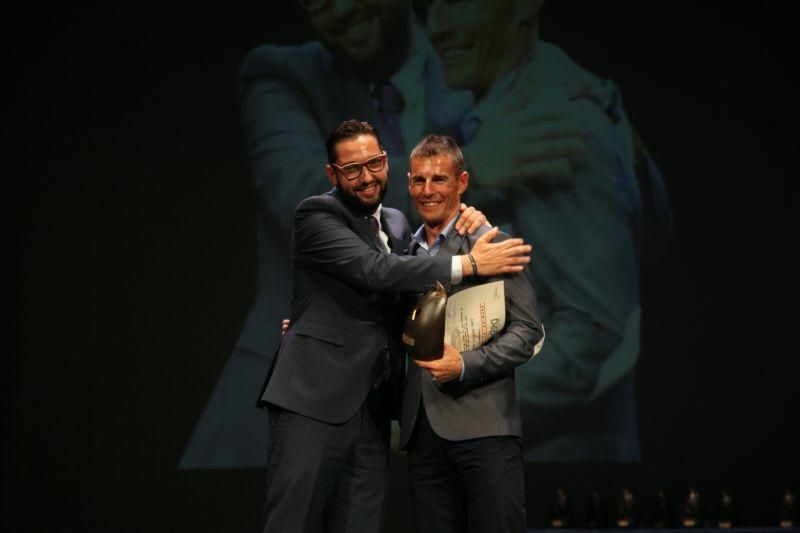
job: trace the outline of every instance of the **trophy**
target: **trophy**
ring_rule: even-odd
[[[636,514],[637,516],[635,500],[633,494],[629,489],[625,488],[621,491],[617,506],[616,521],[617,528],[631,528],[636,526]]]
[[[732,528],[735,522],[735,510],[732,496],[729,491],[722,489],[720,496],[720,500],[717,520],[717,524],[720,529],[728,529]]]
[[[559,488],[556,492],[556,498],[551,513],[550,527],[555,528],[566,528],[571,526],[572,522],[572,511],[570,502],[567,494],[564,489]]]
[[[794,528],[798,523],[798,515],[795,494],[790,489],[786,489],[781,499],[779,525],[780,528]]]
[[[656,528],[668,528],[672,522],[672,512],[668,501],[663,490],[658,490],[652,505],[650,521],[651,527]]]
[[[428,361],[441,358],[444,351],[444,343],[447,295],[443,286],[437,281],[435,289],[422,296],[418,301],[407,317],[402,334],[402,342],[409,356],[415,359]]]
[[[605,529],[608,525],[608,511],[602,498],[597,490],[594,490],[590,498],[586,511],[586,527],[593,529]]]
[[[690,488],[683,505],[682,526],[688,528],[694,528],[699,526],[701,521],[700,516],[700,495],[694,488]]]

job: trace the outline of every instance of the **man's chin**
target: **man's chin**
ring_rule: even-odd
[[[348,194],[344,196],[352,208],[357,212],[361,214],[366,215],[373,213],[385,196],[386,191],[385,189],[373,197],[363,198],[356,194]]]
[[[327,42],[326,44],[333,55],[336,67],[343,70],[360,79],[367,81],[379,81],[387,79],[401,68],[407,58],[410,47],[410,21],[406,12],[403,16],[394,16],[382,24],[380,34],[372,36],[364,46],[359,46],[357,50],[351,50],[338,44]]]
[[[379,196],[374,196],[376,197],[364,198],[360,197],[356,197],[357,203],[362,206],[366,209],[374,210],[381,202]]]

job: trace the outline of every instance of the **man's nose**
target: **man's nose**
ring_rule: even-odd
[[[362,172],[360,178],[362,182],[367,182],[367,183],[371,182],[375,180],[375,177],[371,171],[365,166],[363,167],[362,168]]]

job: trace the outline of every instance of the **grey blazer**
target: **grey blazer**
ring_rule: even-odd
[[[292,259],[293,285],[291,325],[283,339],[259,400],[329,423],[345,422],[360,408],[373,384],[375,376],[391,338],[391,330],[401,311],[396,293],[402,291],[415,292],[427,289],[437,281],[449,288],[451,275],[451,258],[445,255],[438,257],[411,257],[380,252],[365,218],[351,211],[341,199],[339,190],[334,188],[331,192],[305,200],[299,205],[295,216]],[[410,229],[404,214],[384,206],[382,223],[394,252],[404,253],[410,237]]]
[[[448,292],[457,292],[475,285],[505,279],[506,323],[502,331],[476,350],[462,353],[465,369],[463,382],[452,381],[440,386],[431,381],[430,373],[409,362],[403,393],[400,443],[401,449],[406,447],[412,434],[421,399],[432,428],[441,438],[458,441],[480,437],[509,435],[522,436],[522,431],[515,382],[515,368],[531,360],[536,346],[545,336],[540,320],[530,271],[526,268],[522,273],[492,278],[467,278]],[[460,236],[455,230],[449,233],[436,258],[469,253],[479,236],[486,232],[487,228],[482,228],[472,236]],[[508,235],[501,233],[494,241],[507,239]]]

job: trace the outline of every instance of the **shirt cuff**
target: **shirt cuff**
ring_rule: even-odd
[[[451,269],[451,281],[454,286],[462,282],[463,276],[462,265],[461,261],[460,256],[452,256]]]
[[[459,354],[461,358],[462,362],[462,366],[460,375],[459,380],[459,382],[463,382],[465,374],[465,365],[463,357],[463,355]]]

